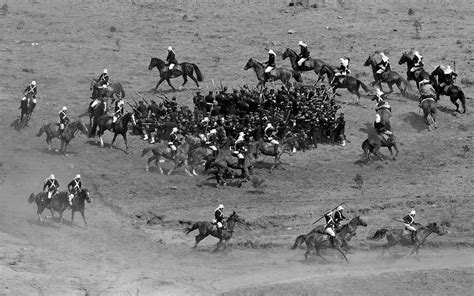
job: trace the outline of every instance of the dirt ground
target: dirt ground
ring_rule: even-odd
[[[0,128],[0,295],[410,295],[472,295],[474,274],[473,237],[473,113],[457,114],[446,96],[439,102],[438,130],[428,132],[418,108],[414,89],[409,99],[401,97],[398,91],[388,96],[394,112],[392,124],[401,143],[399,160],[363,164],[360,146],[373,122],[375,105],[365,95],[357,105],[354,97],[343,90],[337,99],[346,115],[346,134],[350,142],[346,147],[319,144],[317,149],[283,157],[284,166],[271,174],[267,171],[272,159],[266,158],[255,173],[266,181],[263,193],[257,193],[250,184],[216,189],[207,176],[187,177],[181,168],[171,176],[161,176],[157,170],[145,171],[145,158],[140,158],[141,150],[149,145],[135,136],[130,137],[130,152],[125,154],[123,139],[118,139],[112,149],[101,148],[80,133],[72,142],[67,157],[48,150],[43,137],[35,137],[41,125],[56,118],[60,108],[66,104],[74,117],[84,112],[89,102],[89,81],[108,67],[111,80],[123,83],[128,99],[138,91],[150,91],[157,81],[158,73],[147,69],[151,56],[165,57],[167,46],[174,46],[179,60],[197,63],[204,74],[203,92],[212,87],[212,79],[230,87],[256,83],[254,73],[242,70],[249,57],[265,60],[269,47],[280,54],[287,46],[296,50],[299,39],[310,45],[312,56],[336,65],[340,56],[351,56],[353,74],[366,83],[372,82],[371,70],[362,66],[368,55],[381,49],[390,57],[394,70],[405,74],[405,68],[396,64],[402,52],[414,48],[424,54],[427,70],[456,61],[459,83],[468,96],[473,96],[472,43],[474,6],[471,1],[398,1],[394,4],[369,1],[319,1],[317,8],[290,8],[285,1],[210,0],[196,1],[81,1],[37,0],[33,1],[8,1],[8,10],[0,10],[1,41]],[[327,262],[313,256],[305,263],[302,250],[289,250],[297,235],[309,231],[313,222],[326,210],[344,201],[348,217],[361,215],[369,226],[361,229],[353,240],[347,264],[332,251],[323,252]],[[55,174],[63,188],[78,173],[82,174],[84,187],[90,189],[94,202],[86,208],[87,228],[78,215],[72,227],[67,212],[65,225],[60,226],[55,218],[37,223],[35,206],[27,203],[28,196],[41,190],[42,182],[51,173]],[[384,258],[380,257],[382,241],[375,242],[365,239],[381,228],[400,228],[393,218],[399,219],[411,208],[416,208],[419,223],[439,222],[443,225],[444,236],[431,235],[417,257],[405,257],[409,250],[399,247]],[[222,202],[228,212],[234,210],[248,222],[247,226],[238,225],[227,252],[212,253],[216,240],[210,237],[193,250],[194,236],[182,233],[188,221],[211,220],[214,208]],[[31,80],[37,80],[40,99],[29,126],[22,130],[15,129],[21,92]],[[189,82],[186,89],[175,94],[181,103],[189,105],[196,88]],[[316,80],[314,73],[304,73],[303,77],[308,85]],[[357,189],[353,180],[358,173],[363,179],[362,189]],[[413,25],[416,20],[423,24],[417,36]],[[277,64],[290,67],[289,62],[277,58]],[[110,144],[111,134],[106,134],[105,139]],[[172,81],[178,87],[181,78]]]

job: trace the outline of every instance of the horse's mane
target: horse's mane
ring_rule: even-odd
[[[229,222],[227,221],[231,221],[231,220],[236,214],[236,213],[234,210],[233,212],[228,218],[226,221]]]

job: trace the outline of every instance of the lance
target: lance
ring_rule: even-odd
[[[456,61],[453,61],[453,72],[456,73]],[[453,79],[453,83],[456,79],[456,76],[452,75]]]
[[[142,95],[137,91],[135,91],[142,100],[148,105],[149,104],[143,95]]]
[[[340,206],[344,204],[346,202],[343,202],[331,210],[326,212],[327,213],[335,210]],[[322,216],[318,219],[311,224],[313,225],[323,218],[324,216],[324,215]]]

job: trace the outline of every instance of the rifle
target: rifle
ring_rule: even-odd
[[[149,105],[149,104],[143,95],[142,95],[137,91],[135,91],[142,100],[148,105]]]
[[[134,111],[138,113],[138,110],[128,102],[127,103],[132,109]]]
[[[339,206],[343,205],[345,202],[343,202],[331,210],[326,212],[326,213],[329,212],[336,210]],[[324,218],[324,215],[321,216],[321,217],[312,223],[312,225],[313,225],[323,218]]]

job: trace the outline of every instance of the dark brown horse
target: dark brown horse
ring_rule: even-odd
[[[27,96],[26,99],[21,101],[20,106],[20,111],[21,109],[19,124],[19,129],[23,128],[27,126],[30,119],[34,104],[33,104],[31,96]]]
[[[100,146],[104,148],[104,144],[102,136],[107,129],[115,134],[109,148],[111,148],[116,139],[117,135],[121,134],[125,142],[126,150],[128,151],[127,133],[128,129],[128,125],[131,121],[135,127],[136,123],[134,113],[128,112],[121,117],[117,119],[117,121],[113,127],[112,122],[112,116],[104,115],[98,118],[97,123],[94,120],[94,125],[92,129],[94,132],[98,128],[97,132],[93,135],[99,137],[100,141]]]
[[[285,60],[286,58],[290,58],[291,65],[293,70],[295,71],[299,71],[303,72],[308,71],[314,71],[314,72],[318,77],[317,81],[316,81],[315,85],[320,81],[324,81],[324,76],[320,76],[320,72],[323,65],[327,65],[325,62],[319,59],[315,59],[311,58],[310,59],[305,61],[302,66],[298,66],[298,62],[299,56],[296,52],[289,48],[287,48],[283,54],[281,59]]]
[[[147,163],[145,169],[147,171],[149,171],[149,166],[152,161],[154,161],[159,170],[162,175],[164,174],[163,170],[160,165],[160,161],[167,159],[173,161],[174,165],[173,168],[168,171],[167,175],[170,175],[177,167],[183,166],[185,171],[188,176],[194,176],[189,170],[188,163],[188,157],[190,145],[187,141],[183,139],[182,143],[177,147],[176,152],[173,152],[167,143],[162,142],[155,144],[153,148],[144,148],[142,152],[142,158],[146,155],[151,151],[153,155],[147,159]]]
[[[283,83],[284,87],[288,89],[291,85],[289,81],[292,77],[297,82],[302,83],[303,81],[299,72],[283,68],[274,68],[274,75],[270,74],[269,80],[265,76],[265,67],[263,64],[252,58],[247,62],[243,70],[247,70],[251,68],[255,71],[258,80],[257,89],[260,85],[264,89],[266,82],[278,81],[279,79]]]
[[[443,87],[439,86],[443,83],[447,83],[444,77],[444,72],[442,68],[438,64],[438,66],[431,74],[432,77],[437,77],[437,83],[434,87],[437,92],[437,101],[439,101],[440,94],[441,95],[449,96],[451,101],[456,107],[456,112],[464,113],[467,111],[466,104],[466,98],[464,93],[460,87],[454,84],[446,85]],[[457,102],[458,99],[460,101],[464,112],[459,112],[459,105]]]
[[[367,227],[367,223],[359,216],[356,216],[348,223],[344,225],[338,229],[336,229],[336,233],[340,235],[341,241],[341,248],[349,249],[348,243],[351,239],[356,233],[358,226]],[[319,225],[316,227],[307,234],[303,234],[298,236],[295,241],[291,249],[293,250],[300,246],[304,242],[309,238],[316,233],[325,234],[325,229],[324,225]],[[305,256],[309,255],[309,251]]]
[[[36,202],[37,208],[37,213],[38,219],[41,223],[43,221],[41,215],[45,209],[49,209],[51,213],[51,217],[54,216],[54,212],[60,213],[59,221],[62,225],[64,211],[71,207],[72,211],[71,223],[73,222],[74,214],[77,210],[80,212],[84,220],[84,223],[87,225],[84,214],[85,200],[90,203],[91,201],[88,190],[86,189],[82,189],[77,192],[72,201],[72,207],[69,203],[69,192],[65,191],[59,192],[51,197],[51,200],[48,200],[48,192],[41,192],[37,194],[31,193],[30,197],[28,198],[28,202],[31,203]],[[46,218],[50,218],[47,215]]]
[[[177,64],[170,72],[165,62],[159,58],[151,57],[150,64],[149,62],[148,70],[152,70],[155,66],[157,68],[160,74],[160,79],[154,89],[157,90],[160,84],[165,80],[172,89],[175,90],[174,86],[171,84],[170,79],[182,76],[183,78],[183,83],[180,88],[181,88],[188,82],[187,77],[190,77],[195,83],[198,88],[200,87],[198,82],[202,82],[203,78],[202,74],[199,68],[196,64],[186,62]],[[195,71],[196,78],[193,76]]]
[[[340,77],[335,76],[335,70],[330,67],[326,65],[322,65],[320,72],[320,76],[326,75],[331,83],[332,91],[335,92],[339,88],[343,88],[347,89],[351,93],[357,95],[357,100],[359,101],[361,95],[359,91],[360,86],[367,93],[371,90],[362,82],[354,77],[350,76]]]
[[[386,83],[390,89],[390,93],[394,92],[393,91],[393,86],[395,83],[403,96],[407,89],[411,87],[408,81],[401,76],[401,75],[394,71],[390,69],[385,71],[380,74],[376,73],[379,69],[375,60],[373,56],[369,55],[368,59],[365,61],[364,66],[371,66],[374,79],[375,80],[373,84],[377,84],[382,91],[382,83]]]
[[[89,137],[93,137],[95,134],[94,125],[94,124],[99,118],[107,113],[107,100],[103,99],[104,100],[100,100],[98,104],[93,107],[92,108],[92,104],[95,102],[93,101],[91,102],[88,108],[89,120],[90,118],[89,126],[90,130]],[[95,128],[97,128],[97,124],[96,126]]]
[[[78,120],[68,124],[62,134],[61,139],[61,146],[60,151],[66,155],[66,150],[69,143],[75,136],[78,131],[80,131],[87,136],[87,128],[83,122],[79,118]],[[44,132],[46,135],[46,141],[48,145],[48,150],[52,150],[52,138],[59,138],[59,128],[57,122],[50,122],[43,125],[40,129],[37,135],[39,138]]]
[[[217,230],[217,226],[211,222],[203,221],[195,222],[192,226],[185,229],[185,233],[188,234],[193,231],[197,229],[199,230],[199,234],[195,236],[195,243],[194,248],[196,248],[199,242],[205,238],[210,235],[215,237],[219,239],[219,240],[214,251],[216,251],[220,248],[223,243],[225,251],[228,242],[233,235],[236,223],[240,223],[244,224],[245,220],[239,217],[239,216],[234,210],[233,212],[226,221],[224,225],[224,229],[220,231]]]
[[[380,147],[386,147],[389,149],[392,159],[395,160],[399,153],[397,141],[395,136],[392,137],[393,140],[389,140],[385,139],[382,135],[374,134],[369,134],[368,138],[362,143],[362,148],[366,157],[366,160],[369,161],[371,160],[370,154],[373,154],[382,160],[383,160],[383,156],[379,153]],[[396,153],[393,155],[392,147],[395,149]]]
[[[92,90],[92,93],[91,97],[93,100],[98,99],[102,97],[108,97],[112,98],[112,105],[114,101],[114,100],[119,98],[123,98],[125,97],[125,93],[123,88],[120,82],[112,83],[111,82],[107,88],[99,88],[99,86],[97,82],[97,79],[92,79],[90,85],[90,90]]]
[[[400,65],[405,64],[406,62],[407,68],[407,79],[408,81],[413,80],[415,81],[418,89],[419,89],[419,82],[423,80],[429,80],[432,85],[436,85],[436,81],[435,78],[422,68],[419,69],[413,72],[411,72],[412,67],[413,69],[414,64],[413,60],[410,54],[406,52],[404,52],[401,57],[398,63]]]
[[[385,251],[389,251],[389,248],[399,244],[406,247],[412,247],[412,251],[409,255],[416,253],[417,256],[419,249],[423,243],[424,244],[427,238],[433,233],[440,235],[445,235],[437,224],[438,223],[432,223],[418,228],[416,233],[416,237],[414,241],[412,239],[411,232],[406,230],[401,229],[391,230],[385,228],[377,230],[373,237],[368,239],[375,240],[379,240],[386,236],[387,240],[387,244],[383,245],[382,256],[384,255]]]
[[[257,154],[262,154],[266,156],[270,156],[274,157],[274,163],[270,169],[270,172],[281,164],[281,156],[285,153],[291,154],[292,150],[296,145],[296,139],[292,138],[283,138],[277,148],[276,152],[273,144],[266,142],[261,138],[257,143]]]

